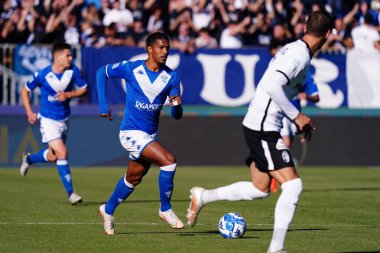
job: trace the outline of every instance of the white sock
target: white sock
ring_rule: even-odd
[[[275,208],[274,221],[274,228],[272,240],[269,248],[271,252],[275,252],[284,249],[285,237],[290,224],[292,221],[298,201],[299,196],[302,190],[302,182],[300,178],[298,178],[286,182],[281,185],[282,192],[278,200]]]
[[[243,181],[239,182],[233,184],[211,190],[207,190],[203,191],[202,196],[202,201],[204,204],[215,201],[221,200],[236,201],[247,200],[251,200],[259,198],[265,198],[269,196],[269,193],[263,192],[259,190],[254,186],[252,182],[247,182]]]

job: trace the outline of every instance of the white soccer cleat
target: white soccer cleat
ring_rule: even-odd
[[[22,162],[20,168],[20,172],[21,176],[26,176],[26,175],[28,171],[28,169],[30,165],[27,161],[27,157],[31,154],[29,153],[25,154],[23,154],[22,157]]]
[[[180,229],[184,228],[184,224],[176,215],[172,209],[169,209],[169,210],[162,212],[163,211],[159,210],[159,217],[164,221],[171,227],[176,229]]]
[[[114,218],[113,216],[106,213],[105,210],[105,204],[102,204],[99,208],[99,215],[102,216],[104,225],[104,230],[107,235],[113,235],[115,234],[114,223]]]
[[[79,195],[74,191],[73,191],[70,196],[69,199],[70,204],[74,205],[78,203],[82,202],[82,197]]]
[[[188,210],[187,217],[188,221],[187,223],[192,227],[196,224],[197,218],[198,215],[203,206],[202,199],[201,200],[202,193],[205,189],[201,187],[195,186],[197,187],[193,187],[190,191],[190,196],[189,196],[191,200],[190,203]]]

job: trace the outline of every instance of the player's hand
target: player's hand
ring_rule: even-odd
[[[296,118],[295,117],[295,121],[297,128],[298,132],[304,134],[303,139],[302,137],[301,142],[310,141],[310,140],[312,136],[312,131],[316,130],[315,129],[312,124],[310,118],[304,114],[300,112]]]
[[[113,119],[112,115],[112,111],[110,107],[108,107],[108,112],[105,114],[100,114],[101,117],[105,117],[109,119],[108,120],[112,121]]]
[[[70,93],[68,92],[59,91],[55,96],[55,98],[56,98],[60,101],[65,101],[66,99],[70,99],[71,97]]]
[[[37,120],[37,114],[35,113],[31,113],[27,115],[28,117],[28,122],[31,124],[35,124],[35,123]]]
[[[310,124],[306,124],[308,125],[305,125],[302,131],[301,131],[303,135],[303,138],[302,136],[301,141],[302,143],[306,141],[309,142],[311,140],[312,134],[313,132],[316,128]]]
[[[182,100],[180,96],[171,96],[173,97],[169,97],[170,106],[178,106],[182,104]]]

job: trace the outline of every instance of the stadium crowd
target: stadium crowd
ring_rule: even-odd
[[[353,28],[361,26],[366,23],[379,33],[380,11],[380,0],[268,0],[163,0],[159,1],[149,0],[144,1],[140,0],[3,0],[0,12],[0,24],[1,30],[0,43],[49,44],[60,42],[91,47],[116,46],[120,45],[131,46],[143,46],[147,34],[157,31],[164,31],[172,37],[172,47],[191,54],[197,48],[239,48],[255,46],[262,46],[275,48],[297,38],[302,34],[305,21],[309,12],[324,8],[334,16],[336,31],[325,45],[323,51],[344,52],[348,48],[353,48],[351,32]]]

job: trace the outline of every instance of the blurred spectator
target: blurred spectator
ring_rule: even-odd
[[[171,43],[173,47],[178,49],[182,52],[190,54],[194,53],[195,49],[195,46],[194,31],[191,30],[189,23],[185,20],[183,20],[179,25],[178,30],[178,34],[172,38],[172,42]]]
[[[133,25],[132,29],[129,30],[127,34],[133,41],[135,46],[144,47],[145,47],[145,40],[148,33],[145,28],[141,19],[135,19],[133,23]]]
[[[117,26],[117,31],[120,32],[125,32],[128,30],[128,26],[131,26],[133,22],[133,17],[131,11],[127,9],[122,9],[120,2],[120,0],[114,0],[112,4],[112,9],[106,11],[103,21],[103,25],[106,26],[110,26],[114,22]]]
[[[84,8],[83,7],[82,14],[83,21],[89,22],[92,26],[93,25],[100,27],[102,23],[100,17],[100,16],[95,4],[89,4],[89,5]]]
[[[158,6],[156,6],[153,10],[148,20],[147,26],[147,30],[150,34],[151,33],[164,30],[163,29],[162,9]]]
[[[380,37],[379,33],[376,29],[373,24],[373,17],[370,13],[366,13],[364,17],[364,24],[356,27],[352,29],[351,35],[353,40],[354,48],[355,49],[363,51],[374,51],[375,49],[379,50],[380,48]]]
[[[105,45],[105,40],[104,36],[101,36],[100,28],[90,23],[90,21],[83,21],[80,26],[81,28],[80,42],[83,46],[90,47],[92,46],[97,48]]]
[[[210,31],[207,27],[200,29],[199,32],[198,36],[195,40],[195,44],[196,48],[214,48],[218,47],[217,40],[210,35]]]
[[[284,45],[292,41],[290,33],[287,31],[286,30],[283,24],[275,24],[273,28],[273,33],[272,38],[269,45],[269,48],[271,55],[275,55],[279,49],[281,49]]]
[[[322,47],[322,51],[343,53],[346,51],[345,47],[344,42],[348,36],[348,32],[346,30],[346,26],[344,23],[342,18],[336,18],[334,22],[334,26],[335,28],[328,38],[326,42]]]
[[[242,39],[242,33],[246,32],[245,28],[247,24],[248,25],[250,21],[250,17],[246,17],[239,23],[235,21],[230,22],[226,28],[222,31],[220,42],[220,47],[223,48],[240,48],[243,46]]]
[[[104,29],[104,37],[105,39],[104,46],[134,46],[135,44],[132,38],[125,33],[119,33],[118,31],[117,24],[112,22],[109,26],[105,26]]]

